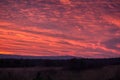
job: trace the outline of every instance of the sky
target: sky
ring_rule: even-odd
[[[118,0],[0,0],[0,54],[22,55],[35,56],[74,56],[78,57],[95,58],[103,58],[120,57],[120,1]]]

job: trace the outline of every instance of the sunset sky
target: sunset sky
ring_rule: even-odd
[[[81,57],[94,58],[105,58],[116,57],[120,57],[120,0],[0,0],[0,54],[24,55],[35,56],[67,56],[65,55]]]

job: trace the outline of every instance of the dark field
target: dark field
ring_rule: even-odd
[[[78,59],[72,58],[74,59],[64,60],[57,60],[39,59],[1,59],[0,62],[0,80],[120,80],[120,58],[106,59]]]
[[[56,67],[47,68],[49,67],[45,68],[36,67],[22,68],[0,68],[0,80],[120,80],[120,65],[116,65],[112,66],[106,66],[101,68],[93,69],[84,70],[80,71],[81,70],[77,71],[65,70],[61,68],[58,67],[54,68]]]

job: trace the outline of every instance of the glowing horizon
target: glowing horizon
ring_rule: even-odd
[[[27,1],[21,0],[22,1],[10,0],[4,0],[0,1],[0,54],[7,54],[20,55],[41,56],[62,56],[66,55],[93,58],[117,57],[119,56],[120,58],[120,4],[119,0],[85,0],[87,1],[79,0],[77,1],[75,0],[31,0]]]

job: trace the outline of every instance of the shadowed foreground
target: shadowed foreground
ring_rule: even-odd
[[[69,70],[65,70],[61,68],[55,67],[57,68],[53,67],[45,68],[35,67],[31,68],[33,67],[29,68],[31,67],[27,68],[0,68],[0,80],[120,80],[120,65],[114,65],[112,66],[106,66],[101,68],[91,69],[85,70],[73,71]]]

